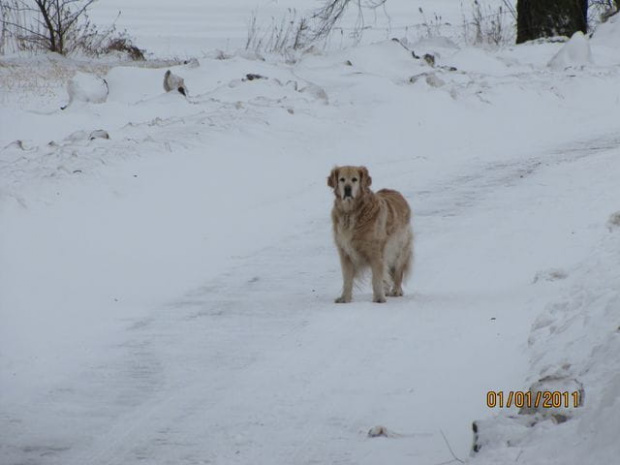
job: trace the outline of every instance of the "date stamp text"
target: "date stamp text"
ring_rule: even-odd
[[[565,391],[539,391],[534,393],[530,391],[488,391],[486,397],[487,407],[492,408],[512,408],[510,407],[535,409],[542,408],[576,408],[581,406],[580,391],[575,391],[571,392]]]

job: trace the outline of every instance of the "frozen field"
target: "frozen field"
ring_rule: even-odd
[[[104,23],[122,7],[120,22],[154,58],[198,59],[171,69],[186,80],[188,98],[162,90],[165,67],[40,57],[0,56],[0,465],[266,464],[443,464],[462,460],[477,464],[613,464],[620,454],[620,267],[620,138],[617,127],[620,110],[620,20],[603,25],[591,39],[490,48],[476,47],[442,37],[425,38],[408,26],[422,23],[417,6],[394,0],[364,41],[353,48],[338,43],[288,61],[279,56],[254,57],[241,52],[253,8],[266,18],[280,14],[294,2],[180,2],[101,2],[90,16]],[[330,212],[333,196],[325,181],[334,164],[367,165],[375,188],[396,188],[409,199],[414,213],[415,269],[402,298],[373,305],[369,281],[360,283],[350,305],[333,304],[341,289],[340,265],[331,236]],[[517,415],[517,409],[488,408],[487,391],[522,391],[545,376],[565,387],[583,385],[585,406],[568,411],[569,421],[558,424],[546,415]],[[77,71],[104,76],[110,91],[105,103],[69,102],[65,83]],[[460,25],[463,10],[456,1],[419,2],[429,18],[434,10],[446,20]],[[404,38],[416,55],[435,54],[433,68],[390,37]],[[367,431],[380,424],[388,429],[391,437],[368,438]],[[480,453],[472,455],[473,421],[478,421]],[[91,137],[96,129],[108,132],[109,139]],[[266,77],[248,81],[247,73]]]

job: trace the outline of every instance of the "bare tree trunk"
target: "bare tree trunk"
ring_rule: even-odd
[[[62,53],[58,48],[54,24],[53,24],[49,7],[48,0],[35,0],[35,4],[36,4],[41,14],[47,30],[49,35],[49,47],[50,51]]]
[[[587,18],[588,0],[517,0],[517,43],[522,43],[526,41],[544,37],[563,36],[570,36],[578,31],[587,32]]]

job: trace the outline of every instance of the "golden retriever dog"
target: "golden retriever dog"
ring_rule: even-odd
[[[375,193],[370,188],[372,180],[366,167],[345,166],[334,168],[327,179],[327,183],[334,191],[335,199],[332,211],[333,233],[340,258],[343,278],[343,294],[335,300],[336,304],[351,302],[354,279],[366,268],[370,268],[372,273],[373,301],[379,303],[386,302],[385,295],[394,296],[403,296],[402,283],[411,268],[413,249],[413,232],[410,224],[411,210],[406,200],[399,192],[384,188]]]

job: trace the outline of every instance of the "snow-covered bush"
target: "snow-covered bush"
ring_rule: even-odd
[[[67,83],[67,90],[69,97],[69,102],[63,109],[77,101],[89,103],[104,103],[108,97],[109,89],[107,82],[100,77],[95,75],[81,72],[79,72]]]

